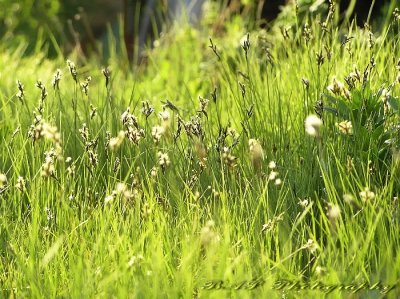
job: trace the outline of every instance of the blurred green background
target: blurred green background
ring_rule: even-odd
[[[106,24],[117,19],[118,14],[122,12],[123,0],[117,0],[112,1],[106,0],[86,1],[72,0],[20,0],[16,1],[10,0],[0,0],[0,36],[3,46],[10,47],[17,46],[23,43],[26,47],[25,53],[31,53],[35,51],[48,51],[48,55],[52,56],[56,54],[56,48],[62,45],[63,50],[68,50],[72,45],[74,41],[74,34],[79,34],[81,38],[89,38],[92,34],[97,37],[106,30]],[[90,24],[89,29],[86,25]]]
[[[113,24],[109,27],[116,37],[119,33],[118,15],[123,19],[124,13],[128,21],[129,33],[136,38],[140,27],[147,27],[140,23],[139,16],[143,14],[143,5],[155,6],[151,13],[158,22],[166,16],[170,7],[179,3],[187,6],[192,0],[87,0],[0,0],[0,37],[1,47],[11,49],[23,46],[25,54],[41,53],[50,57],[63,53],[69,53],[78,43],[83,49],[83,53],[90,53],[94,48],[98,47],[97,42],[101,40],[107,43],[107,24]],[[388,17],[400,0],[337,0],[338,10],[338,19],[343,20],[345,15],[360,16],[357,21],[358,26],[363,25],[369,10],[370,5],[374,2],[373,21],[385,24],[384,16]],[[254,23],[256,15],[268,20],[275,19],[283,4],[292,0],[226,0],[220,1],[208,0],[220,8],[225,5],[242,8],[241,12],[247,12],[248,19]],[[304,16],[308,13],[327,7],[328,0],[298,0],[300,14]],[[263,7],[261,14],[252,13],[258,8],[261,2]],[[152,28],[147,28],[143,35],[147,35],[152,32]],[[133,44],[134,40],[126,40],[126,27],[125,32],[125,42]],[[282,20],[288,21],[284,18],[285,9],[280,16]],[[201,4],[207,0],[196,0]],[[215,14],[219,16],[218,9]]]

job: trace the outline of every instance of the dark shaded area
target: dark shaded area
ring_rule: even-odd
[[[371,17],[370,21],[376,18],[381,14],[384,7],[390,3],[390,0],[375,0],[377,1],[369,0],[360,0],[356,2],[354,10],[350,16],[350,19],[356,19],[356,24],[361,27],[367,22],[370,9],[372,7],[371,13]],[[351,0],[339,0],[338,5],[340,6],[340,10],[341,14],[345,13],[351,3]]]
[[[354,9],[350,16],[349,20],[355,19],[358,26],[362,27],[367,22],[370,9],[372,6],[370,21],[380,16],[383,12],[384,7],[390,3],[390,0],[357,0]],[[264,4],[262,8],[262,13],[261,17],[267,21],[271,21],[275,19],[278,15],[280,11],[280,8],[289,2],[288,0],[265,0]],[[340,14],[342,20],[344,15],[349,8],[352,1],[350,0],[338,0],[335,2],[338,8],[339,7]]]
[[[285,0],[266,0],[262,8],[262,12],[261,16],[264,20],[268,21],[272,21],[273,20],[277,17],[281,10],[281,6],[283,6],[288,2]]]
[[[134,54],[134,52],[140,50],[149,38],[154,38],[154,26],[156,26],[158,32],[161,28],[162,21],[165,20],[168,12],[168,7],[166,3],[162,1],[152,0],[142,1],[144,0],[123,0],[123,5],[124,37],[128,58],[132,61]],[[137,43],[138,47],[136,50],[134,44]]]

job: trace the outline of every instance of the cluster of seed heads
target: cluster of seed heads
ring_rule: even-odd
[[[62,159],[61,155],[56,149],[52,148],[49,151],[45,152],[45,159],[42,165],[41,172],[41,176],[44,177],[51,177],[55,178],[56,173],[55,164],[58,159]]]
[[[332,83],[326,88],[332,93],[337,96],[341,96],[349,100],[351,99],[351,94],[349,90],[344,86],[344,84],[337,80],[336,77],[333,77]]]
[[[222,156],[221,154],[222,160],[228,167],[228,168],[232,169],[236,167],[237,165],[237,161],[236,163],[237,157],[233,155],[230,148],[225,146],[222,150]]]
[[[279,222],[283,221],[284,212],[273,218],[268,220],[267,223],[263,224],[262,228],[262,232],[269,232],[273,231],[278,224]]]
[[[117,183],[114,190],[112,191],[110,195],[106,196],[104,200],[105,204],[108,204],[115,200],[115,199],[119,197],[125,200],[130,200],[134,198],[137,194],[137,190],[132,190],[128,185],[122,182],[118,182],[120,183]]]
[[[57,127],[50,124],[42,120],[41,120],[35,125],[31,125],[30,129],[28,132],[28,137],[29,137],[35,142],[40,139],[44,138],[52,142],[53,142],[56,147],[61,147],[62,144],[61,135],[59,132]]]
[[[128,139],[129,140],[136,145],[139,144],[140,140],[144,137],[145,137],[145,133],[144,129],[140,128],[136,117],[130,112],[130,108],[128,106],[127,110],[122,113],[121,118],[122,125],[124,126],[125,130],[125,135]]]

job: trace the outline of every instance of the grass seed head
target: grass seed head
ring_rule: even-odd
[[[91,76],[88,76],[81,85],[82,93],[83,91],[85,95],[88,96],[89,86],[90,81],[92,80]]]
[[[351,121],[346,120],[339,123],[336,122],[335,125],[342,134],[347,135],[352,135],[353,133],[353,127]]]
[[[150,105],[148,101],[144,101],[143,103],[142,101],[142,107],[141,112],[145,115],[146,119],[154,112],[154,108]]]
[[[400,19],[400,9],[396,7],[393,12],[394,21],[395,20],[397,20],[399,23]]]
[[[305,123],[305,127],[306,133],[313,137],[319,137],[320,135],[320,131],[323,124],[322,120],[317,116],[315,115],[310,115],[306,118]]]
[[[113,194],[106,196],[104,200],[105,204],[107,204],[111,203],[114,199],[114,194]]]
[[[4,173],[0,173],[0,190],[4,189],[7,185],[7,177]]]
[[[353,158],[349,156],[347,158],[347,170],[349,173],[353,171],[354,167],[354,158]]]
[[[307,208],[311,201],[311,199],[309,198],[305,198],[303,199],[299,199],[298,205],[299,204],[302,208],[306,209],[304,208]]]
[[[203,248],[206,248],[212,244],[218,243],[219,239],[219,238],[218,234],[214,231],[214,228],[215,224],[213,220],[209,220],[201,230],[200,233],[200,238],[201,244]]]
[[[161,138],[164,133],[164,127],[162,126],[157,126],[159,125],[152,127],[152,133],[153,141],[156,145],[157,144],[159,143]]]
[[[121,120],[122,124],[126,127],[133,127],[138,128],[138,124],[137,119],[131,112],[130,114],[130,107],[128,107],[121,115]]]
[[[158,173],[157,169],[158,171],[157,167],[152,167],[151,172],[150,170],[150,174],[152,177],[156,177],[157,175],[157,171]]]
[[[128,200],[134,197],[134,194],[128,187],[125,183],[120,182],[118,183],[117,184],[115,190],[115,194],[120,196],[124,199],[126,199]]]
[[[331,84],[327,86],[328,91],[329,91],[335,95],[337,96],[341,96],[349,100],[351,99],[351,95],[349,90],[344,86],[344,84],[337,80],[336,77],[333,77],[332,82]]]
[[[353,68],[353,72],[351,72],[349,76],[355,80],[357,80],[360,84],[362,79],[362,78],[360,73],[356,65],[354,63]]]
[[[237,162],[237,157],[231,154],[231,152],[230,148],[225,146],[222,150],[222,158],[224,163],[231,169],[235,168],[237,165],[236,160]]]
[[[42,164],[41,171],[41,176],[44,177],[53,177],[55,174],[54,158],[52,156],[48,155],[46,155],[44,163]]]
[[[58,131],[58,128],[55,126],[53,126],[48,123],[44,122],[43,124],[43,128],[42,135],[47,139],[51,141],[55,144],[57,145],[61,145],[61,135]]]
[[[132,256],[128,262],[127,267],[128,265],[128,269],[129,268],[136,266],[140,266],[140,265],[143,260],[143,256],[141,255],[137,255],[139,256]]]
[[[67,175],[71,177],[73,177],[75,174],[75,164],[71,164],[73,165],[68,166],[66,170],[67,171]]]
[[[116,158],[114,162],[113,168],[113,172],[116,173],[120,170],[121,162],[119,158],[120,157],[116,157]]]
[[[200,110],[202,112],[206,114],[204,115],[208,115],[206,113],[209,102],[210,101],[206,98],[202,98],[204,97],[199,96]]]
[[[305,249],[309,250],[312,254],[316,252],[319,248],[319,247],[312,239],[308,239],[307,243],[302,246],[303,249]]]
[[[25,96],[24,85],[20,82],[22,81],[18,80],[16,82],[18,90],[17,94],[16,92],[16,97],[21,101],[19,102],[23,102],[25,98]]]
[[[46,122],[43,119],[39,118],[36,124],[32,125],[31,126],[28,132],[28,137],[29,137],[35,142],[43,137],[48,140],[52,141],[53,142],[55,146],[61,147],[61,135],[58,131],[58,128]]]
[[[331,203],[329,203],[328,206],[327,211],[327,215],[330,221],[336,221],[336,220],[340,215],[341,211],[339,206]]]
[[[163,111],[158,114],[160,118],[162,121],[163,122],[168,122],[170,119],[170,112],[166,109],[163,110]]]
[[[17,179],[17,181],[15,187],[16,188],[21,192],[25,192],[26,190],[26,183],[25,179],[21,176],[20,175]]]
[[[269,181],[275,181],[278,177],[278,172],[274,171],[275,170],[272,170],[269,175],[268,178]]]
[[[263,149],[259,141],[255,139],[249,139],[249,144],[250,158],[252,162],[253,166],[256,171],[260,171],[261,169],[262,163],[264,158],[264,154]]]
[[[54,90],[58,90],[59,88],[59,82],[60,82],[62,77],[62,73],[60,69],[57,69],[54,75],[52,82],[52,86]]]
[[[157,154],[158,158],[158,163],[162,170],[165,171],[166,169],[170,164],[170,162],[169,157],[167,153],[158,152]]]
[[[306,90],[308,90],[310,85],[310,81],[308,79],[304,78],[302,78],[302,82]]]
[[[89,158],[90,166],[94,168],[97,166],[98,162],[98,154],[93,151],[93,149],[89,149],[87,152]]]
[[[109,67],[105,67],[107,68],[103,68],[102,71],[103,74],[105,78],[106,82],[105,83],[107,89],[110,81],[111,75],[111,69],[110,71]]]
[[[362,191],[359,192],[359,194],[361,198],[362,202],[366,203],[374,199],[375,197],[375,193],[371,191],[369,187],[365,187]]]
[[[90,119],[93,119],[97,114],[97,108],[95,107],[91,104],[90,105],[90,111],[91,109],[90,115]]]
[[[143,129],[139,129],[139,130],[133,127],[128,127],[126,132],[125,133],[127,138],[132,142],[137,145],[138,145],[140,141],[145,135],[145,133]]]
[[[81,128],[78,130],[81,136],[81,137],[85,143],[89,141],[89,133],[88,128],[86,124],[87,123],[83,123],[82,128]]]
[[[278,223],[282,221],[283,219],[284,213],[282,213],[269,220],[268,219],[267,223],[263,224],[261,232],[268,232],[274,230]]]
[[[75,63],[71,62],[73,61],[67,60],[67,65],[69,69],[71,75],[74,81],[77,82],[77,72],[76,68]]]
[[[270,161],[268,165],[268,168],[272,170],[276,169],[276,162],[274,161]]]
[[[37,87],[41,90],[41,104],[39,105],[42,105],[46,98],[48,94],[46,90],[46,89],[45,85],[40,81],[42,80],[38,80],[35,85]]]
[[[161,127],[163,128],[163,132],[166,133],[167,133],[170,127],[171,123],[171,117],[170,112],[166,109],[164,107],[164,110],[158,114],[158,115],[161,120]]]
[[[121,145],[123,142],[125,138],[125,131],[121,130],[116,137],[111,138],[109,142],[109,146],[112,151],[116,151]]]
[[[344,194],[343,197],[344,202],[347,204],[352,204],[354,201],[354,197],[350,194]]]

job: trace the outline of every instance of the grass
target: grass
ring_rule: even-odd
[[[269,31],[254,29],[247,34],[245,21],[235,16],[226,24],[222,35],[207,26],[197,30],[181,23],[158,40],[158,46],[148,52],[146,66],[129,70],[125,59],[116,52],[107,62],[109,72],[95,58],[83,61],[82,57],[72,54],[68,66],[64,57],[48,61],[44,55],[24,56],[22,46],[14,51],[3,49],[0,58],[0,175],[0,281],[2,297],[63,298],[152,298],[157,297],[232,298],[325,296],[316,283],[347,286],[347,290],[338,287],[329,293],[330,297],[377,297],[388,291],[384,286],[395,286],[387,295],[396,298],[400,293],[397,286],[400,268],[399,185],[399,103],[400,77],[398,17],[390,16],[390,25],[377,32],[350,24],[339,27],[326,13],[296,19],[294,7],[288,7],[289,17],[285,21],[284,34],[279,33],[279,19]],[[57,68],[63,73],[57,89],[51,86]],[[305,121],[310,114],[318,116],[309,126],[307,135]],[[20,80],[24,94],[17,94],[16,80]]]

